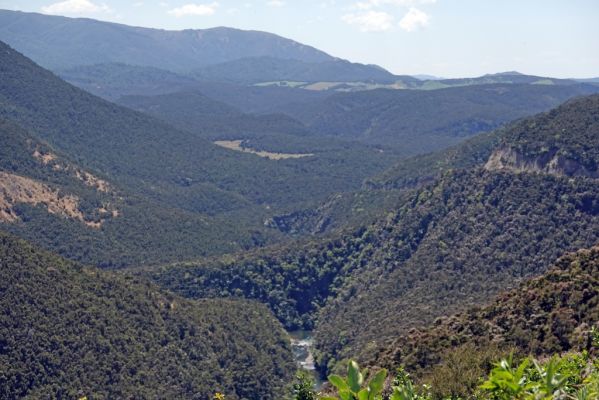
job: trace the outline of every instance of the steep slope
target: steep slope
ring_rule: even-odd
[[[368,224],[392,211],[402,204],[405,192],[432,182],[444,173],[453,169],[469,168],[485,164],[496,147],[504,130],[499,130],[478,135],[460,144],[439,152],[425,154],[403,159],[381,174],[366,179],[359,191],[333,195],[318,207],[273,216],[269,222],[273,226],[284,232],[308,234],[318,234],[327,233],[353,226]]]
[[[218,143],[224,141],[238,141],[245,148],[255,151],[264,151],[272,153],[276,158],[277,154],[302,157],[307,154],[305,162],[310,158],[311,168],[320,168],[322,172],[330,174],[336,177],[337,182],[330,182],[342,190],[341,182],[352,183],[348,186],[358,187],[362,179],[392,163],[398,157],[394,152],[339,138],[315,135],[304,127],[301,123],[284,114],[271,114],[261,115],[245,114],[228,105],[213,100],[197,92],[183,92],[152,96],[127,96],[119,99],[118,103],[161,119],[175,127]]]
[[[109,100],[114,100],[127,95],[154,95],[191,90],[199,86],[199,82],[192,78],[187,76],[156,68],[150,67],[133,66],[120,63],[109,63],[84,66],[79,66],[67,69],[56,71],[59,76],[66,81],[86,91]]]
[[[169,31],[135,27],[81,18],[71,18],[13,11],[3,10],[0,13],[0,39],[15,48],[46,68],[53,69],[62,69],[85,65],[108,63],[121,63],[166,69],[177,72],[186,71],[205,65],[219,63],[247,57],[269,56],[284,59],[295,59],[307,62],[317,62],[333,60],[331,56],[316,49],[270,33],[255,31],[244,31],[225,27],[200,30]]]
[[[524,354],[543,356],[575,349],[582,350],[588,346],[589,329],[599,323],[599,246],[562,256],[550,270],[540,277],[526,281],[516,289],[501,294],[488,305],[448,317],[439,318],[432,327],[414,330],[395,339],[391,345],[373,359],[374,364],[391,368],[403,365],[412,371],[433,366],[444,360],[444,354],[459,346],[470,345],[480,349],[490,345],[505,348],[515,348]]]
[[[385,237],[385,245],[375,250],[370,259],[368,270],[341,291],[351,295],[341,296],[326,305],[319,317],[328,322],[318,327],[317,346],[323,350],[322,361],[345,358],[353,352],[366,356],[369,347],[380,348],[393,336],[418,323],[429,323],[436,317],[469,304],[484,302],[485,296],[512,285],[523,277],[540,273],[563,252],[591,246],[599,239],[597,235],[599,184],[596,180],[563,171],[556,174],[532,168],[506,171],[486,168],[475,168],[470,170],[449,172],[435,183],[416,192],[411,201],[380,226],[379,236]],[[544,148],[553,141],[557,125],[568,132],[555,152],[567,154],[571,160],[592,159],[597,162],[593,151],[599,139],[599,121],[596,116],[599,109],[599,95],[572,101],[546,114],[522,121],[507,129],[502,136],[504,142],[531,148]],[[368,314],[368,328],[356,332],[349,329],[352,323],[359,320]],[[346,333],[339,338],[339,326]],[[362,289],[373,284],[373,289]],[[384,309],[376,307],[385,303]]]
[[[597,170],[599,157],[599,136],[596,131],[599,123],[599,115],[589,115],[588,109],[599,109],[599,96],[592,96],[581,100],[569,102],[554,110],[532,121],[525,122],[508,131],[502,138],[500,145],[490,157],[485,168],[492,170],[526,170],[565,176],[599,177]]]
[[[284,136],[293,135],[305,136],[309,134],[308,130],[299,122],[283,114],[263,115],[244,114],[236,108],[221,102],[210,99],[199,92],[189,91],[174,93],[153,96],[126,96],[119,99],[117,103],[138,111],[155,116],[161,119],[175,127],[195,133],[208,139],[242,138],[253,137],[266,134],[272,134]]]
[[[116,267],[133,263],[150,263],[195,257],[200,254],[221,253],[237,250],[240,246],[247,248],[255,245],[265,238],[257,231],[244,229],[241,221],[228,221],[223,219],[185,211],[146,199],[98,172],[80,166],[62,153],[12,122],[0,119],[0,223],[3,229],[9,231],[70,258],[108,267]]]
[[[337,135],[370,143],[399,147],[408,155],[433,151],[455,144],[474,134],[494,129],[506,122],[549,109],[574,96],[596,93],[599,88],[588,85],[580,84],[560,86],[497,84],[450,88],[432,91],[396,90],[374,90],[365,92],[336,94],[316,103],[301,107],[285,106],[278,109],[303,122],[314,131],[329,135]]]
[[[370,161],[359,170],[351,168],[336,169],[336,163],[348,165],[344,158],[331,159],[318,154],[300,159],[272,160],[255,155],[221,148],[198,135],[176,129],[151,117],[99,99],[66,83],[5,45],[0,45],[0,68],[3,78],[0,84],[0,117],[12,120],[84,169],[98,172],[114,185],[167,210],[160,216],[170,222],[168,209],[179,213],[181,218],[196,214],[184,226],[202,227],[202,234],[184,233],[189,250],[197,256],[261,244],[278,234],[263,226],[265,219],[278,212],[288,212],[325,199],[332,193],[357,188],[365,177],[382,170],[390,163],[392,156],[369,148],[354,149],[353,159],[367,156]],[[179,235],[172,236],[174,224],[166,223],[164,235],[154,238],[170,246],[169,254],[175,254]],[[272,131],[297,129],[297,124],[290,123],[288,118],[272,119],[262,118]],[[43,229],[35,242],[45,245],[56,240]],[[142,207],[133,214],[143,217],[135,220],[139,228],[146,224]],[[190,252],[184,251],[176,259],[189,258]],[[63,255],[82,257],[74,251]],[[146,257],[136,251],[132,252],[145,261]],[[82,259],[96,264],[98,258]],[[223,125],[223,130],[230,130],[231,125]],[[145,236],[151,231],[142,228]],[[127,242],[135,241],[131,234]]]
[[[215,391],[223,391],[233,399],[279,399],[295,368],[290,349],[284,332],[265,307],[256,304],[221,300],[193,302],[162,292],[146,282],[79,266],[47,253],[38,251],[22,241],[0,233],[0,370],[0,397],[5,398],[176,398],[210,398]]]
[[[599,184],[597,180],[582,176],[548,173],[539,169],[501,170],[484,168],[484,162],[463,151],[456,160],[467,164],[467,169],[450,170],[426,186],[402,195],[395,210],[371,226],[315,244],[306,244],[293,250],[285,247],[215,262],[191,263],[149,272],[156,281],[185,295],[196,297],[229,295],[256,298],[270,305],[280,320],[289,325],[311,326],[316,321],[315,343],[318,362],[323,369],[333,368],[336,362],[349,357],[364,359],[389,345],[392,339],[414,327],[432,322],[437,317],[456,312],[470,305],[484,303],[497,292],[515,286],[521,279],[543,273],[549,265],[563,253],[594,245],[599,241]],[[500,138],[520,137],[531,148],[552,140],[556,126],[567,129],[560,147],[573,160],[583,159],[582,154],[590,154],[578,145],[586,136],[589,148],[596,149],[599,136],[599,95],[572,101],[548,113],[523,120],[499,132]],[[479,154],[480,147],[473,146],[474,154]]]
[[[320,360],[323,365],[354,355],[361,358],[381,347],[385,347],[391,338],[421,324],[431,323],[436,317],[457,311],[466,305],[479,304],[500,290],[511,287],[524,277],[540,273],[563,252],[589,246],[599,241],[597,209],[592,206],[599,190],[598,183],[584,180],[576,181],[529,174],[516,175],[475,171],[451,174],[412,198],[412,202],[375,230],[374,234],[386,238],[372,253],[361,255],[369,260],[365,270],[359,272],[321,312],[319,318],[327,323],[318,324],[316,345],[321,351]],[[350,328],[365,318],[369,321],[360,331]]]

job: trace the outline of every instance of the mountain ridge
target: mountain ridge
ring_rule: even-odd
[[[265,32],[221,27],[205,29],[190,29],[175,31],[150,28],[136,27],[84,18],[72,18],[5,10],[0,10],[0,39],[12,45],[45,67],[62,69],[79,66],[82,59],[87,64],[114,62],[170,69],[176,72],[186,71],[202,65],[228,61],[249,56],[269,55],[287,59],[296,59],[312,62],[337,60],[335,58],[317,49],[277,35]],[[86,42],[77,43],[79,37],[85,37]],[[219,45],[209,45],[210,38]],[[96,31],[86,32],[86,27]],[[122,51],[115,51],[122,44]],[[111,46],[106,46],[107,41],[111,42]]]
[[[592,246],[599,241],[598,180],[582,177],[573,178],[529,171],[487,171],[483,167],[487,157],[459,155],[459,163],[466,161],[465,168],[448,168],[427,184],[401,194],[394,208],[370,225],[315,240],[302,246],[284,245],[256,251],[249,256],[235,255],[215,261],[193,262],[142,272],[164,287],[193,298],[229,296],[254,298],[269,305],[277,317],[287,326],[315,327],[315,358],[323,371],[335,370],[339,362],[351,357],[361,360],[389,344],[392,338],[418,326],[431,323],[439,316],[457,312],[516,285],[520,280],[543,273],[564,252]],[[597,137],[599,96],[593,95],[570,101],[554,110],[517,122],[499,131],[499,141],[491,135],[493,146],[498,146],[503,136],[515,145],[543,149],[547,140],[553,140],[554,127],[571,128],[571,136],[561,136],[563,151],[572,151],[575,158],[587,153],[576,144],[589,134]],[[468,144],[467,150],[480,154],[481,148]],[[586,154],[587,159],[599,160],[599,153]],[[482,152],[490,155],[493,151],[483,146]],[[576,126],[587,126],[585,131],[578,130]]]

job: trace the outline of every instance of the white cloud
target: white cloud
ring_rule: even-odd
[[[281,7],[285,5],[285,2],[281,0],[271,0],[267,2],[267,5],[273,7]]]
[[[206,4],[187,4],[180,7],[169,10],[168,14],[174,15],[175,17],[192,16],[190,15],[199,16],[207,16],[212,15],[216,12],[216,8],[220,5],[216,2]]]
[[[428,25],[430,19],[428,15],[422,11],[412,7],[404,17],[400,20],[399,25],[403,30],[410,32],[417,30],[418,28],[425,27]]]
[[[351,25],[356,25],[363,32],[379,32],[388,31],[393,28],[394,17],[388,13],[377,11],[368,11],[363,13],[352,13],[342,16],[343,21]]]
[[[354,4],[353,7],[354,9],[369,10],[375,8],[386,6],[390,6],[407,7],[417,5],[427,4],[431,4],[436,3],[436,0],[366,0],[364,1],[360,1]]]
[[[91,14],[105,12],[111,12],[110,8],[105,4],[95,4],[88,0],[67,0],[55,3],[41,8],[41,12],[48,14]]]

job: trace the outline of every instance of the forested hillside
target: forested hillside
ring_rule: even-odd
[[[243,84],[251,84],[281,81],[288,81],[304,83],[317,82],[355,82],[363,81],[370,82],[393,83],[399,78],[379,67],[360,64],[338,59],[322,61],[317,63],[283,58],[263,57],[243,58],[223,63],[203,67],[194,71],[190,74],[199,80],[219,82],[229,82]],[[405,79],[416,80],[409,77],[401,77]]]
[[[562,256],[543,276],[526,281],[515,289],[501,294],[490,303],[452,316],[438,318],[432,327],[415,329],[397,338],[381,353],[372,355],[372,364],[393,368],[402,365],[411,371],[426,374],[431,367],[447,361],[445,357],[457,351],[460,346],[472,346],[480,351],[495,347],[494,351],[516,349],[518,353],[525,355],[544,356],[574,350],[588,350],[591,344],[589,334],[591,328],[599,323],[599,247],[595,246]]]
[[[106,64],[84,65],[56,71],[57,75],[66,81],[88,92],[113,101],[124,95],[154,95],[191,90],[200,85],[195,79],[169,71],[151,67],[134,66],[120,63],[108,63]]]
[[[33,135],[86,170],[95,171],[114,186],[128,193],[129,218],[116,235],[67,228],[62,223],[37,212],[29,213],[32,224],[19,225],[15,230],[36,242],[70,257],[93,263],[121,265],[136,262],[178,260],[248,248],[277,238],[278,232],[264,227],[264,221],[276,213],[292,211],[326,199],[332,193],[357,189],[365,177],[382,170],[391,163],[393,156],[369,147],[336,145],[322,153],[301,159],[273,160],[218,147],[199,135],[179,130],[146,115],[103,101],[68,84],[36,65],[4,44],[0,57],[0,67],[3,77],[0,87],[0,116],[16,123]],[[253,120],[275,132],[286,131],[287,136],[302,132],[300,126],[287,118],[257,117]],[[140,203],[134,204],[136,196],[160,211],[147,213]],[[230,133],[236,128],[242,130],[243,126],[223,120],[223,130]],[[361,160],[361,168],[356,170],[349,160]],[[110,249],[108,254],[93,250],[97,248]],[[107,242],[113,242],[115,248],[111,249]],[[160,246],[148,244],[158,241]]]
[[[596,149],[599,145],[596,129],[596,117],[585,110],[597,108],[597,95],[571,101],[543,115],[511,123],[493,132],[478,135],[446,150],[403,159],[381,174],[367,179],[360,191],[347,195],[336,196],[319,208],[274,217],[274,221],[283,229],[304,232],[320,232],[337,227],[345,220],[355,221],[356,217],[390,211],[399,201],[393,199],[398,197],[398,192],[428,184],[448,170],[485,166],[489,169],[502,169],[520,171],[527,170],[567,176],[596,176],[594,162],[597,158]]]
[[[399,147],[407,156],[439,150],[460,142],[474,134],[492,130],[507,122],[553,108],[571,97],[599,92],[599,87],[582,84],[555,86],[516,84],[495,84],[448,88],[433,91],[395,90],[376,90],[353,93],[339,93],[317,102],[300,105],[285,105],[277,109],[303,122],[311,129],[322,134],[335,135],[367,142]]]
[[[287,86],[249,86],[231,83],[198,81],[187,76],[155,68],[128,65],[115,63],[83,66],[58,71],[59,76],[72,84],[98,96],[111,100],[116,100],[124,96],[136,95],[147,96],[182,92],[197,91],[210,98],[233,106],[247,113],[268,113],[276,106],[292,103],[302,103],[320,100],[332,94],[325,91],[314,91],[298,89]]]
[[[516,15],[511,5],[471,7],[442,5],[434,0],[270,1],[193,1],[41,0],[9,3],[1,0],[0,37],[0,399],[389,400],[599,400],[599,79],[591,78],[598,67],[591,2],[543,6],[519,3]],[[513,27],[508,33],[501,22],[508,13]],[[303,43],[255,28],[281,33],[313,45]]]
[[[332,174],[343,181],[330,184],[350,183],[352,188],[358,188],[362,180],[373,171],[379,171],[394,162],[398,157],[396,152],[383,146],[372,146],[339,138],[319,135],[308,130],[303,124],[284,114],[263,114],[259,115],[243,113],[231,106],[211,99],[199,92],[181,92],[152,96],[126,96],[119,99],[118,103],[133,109],[156,117],[175,127],[210,140],[241,140],[243,146],[256,150],[265,150],[270,152],[290,154],[311,154],[317,156],[315,160],[307,159],[300,165],[321,168],[322,173]]]
[[[316,347],[321,368],[332,368],[337,361],[353,356],[362,359],[388,345],[393,338],[415,327],[468,306],[485,302],[497,292],[515,286],[523,278],[543,273],[549,265],[563,253],[594,245],[599,239],[598,184],[596,180],[584,177],[573,179],[565,174],[549,174],[535,169],[518,171],[484,168],[478,161],[469,169],[450,170],[428,185],[404,195],[396,210],[369,227],[317,244],[275,249],[238,258],[168,267],[150,272],[153,278],[164,286],[190,297],[219,296],[225,295],[256,298],[270,305],[279,319],[289,326],[310,326],[316,321]],[[535,126],[536,131],[553,134],[555,126],[566,127],[572,139],[561,145],[564,151],[580,151],[576,136],[599,132],[597,95],[573,101],[551,112],[522,121],[497,134],[507,139],[530,126]],[[544,135],[522,134],[531,146],[549,139]],[[467,159],[465,151],[457,160]],[[479,152],[478,145],[469,148]]]
[[[69,258],[108,267],[117,267],[134,263],[158,263],[180,258],[196,257],[200,254],[222,253],[234,250],[239,246],[248,248],[261,243],[267,238],[255,231],[247,235],[239,220],[234,223],[222,218],[207,216],[178,209],[146,199],[96,171],[82,167],[63,154],[14,123],[0,119],[0,221],[3,229],[33,240],[42,247],[51,249]]]
[[[125,96],[120,98],[117,103],[162,119],[175,127],[192,132],[208,139],[229,139],[247,138],[270,134],[285,136],[293,135],[304,136],[311,134],[306,127],[301,123],[283,114],[261,115],[245,114],[233,106],[213,100],[197,91],[185,91],[181,92],[151,96]]]
[[[599,249],[595,247],[566,255],[540,277],[526,281],[516,289],[503,293],[487,304],[452,316],[439,318],[430,326],[412,330],[395,338],[391,344],[380,352],[370,353],[371,365],[382,366],[401,372],[397,375],[407,377],[409,373],[422,386],[420,390],[427,399],[463,398],[482,399],[494,398],[490,392],[503,393],[502,400],[515,398],[513,391],[521,391],[525,385],[528,391],[534,391],[536,377],[557,376],[580,397],[591,399],[599,394],[593,365],[597,366],[596,355],[599,348],[599,268]],[[517,365],[521,371],[521,377],[510,389],[498,390],[499,381],[515,371]],[[556,393],[564,393],[565,389],[557,390],[553,385],[549,391],[556,398]],[[540,373],[543,364],[548,367],[545,374]],[[585,390],[579,389],[585,383],[590,386]],[[488,375],[489,379],[485,382],[483,377]]]
[[[215,300],[189,301],[160,291],[152,285],[136,279],[82,267],[50,254],[38,251],[25,242],[0,233],[0,370],[0,398],[195,398],[200,399],[211,398],[215,392],[226,392],[229,399],[281,399],[295,367],[285,333],[266,308],[258,304],[239,301]]]

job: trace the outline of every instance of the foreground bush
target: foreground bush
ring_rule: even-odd
[[[328,379],[335,392],[331,395],[313,397],[322,400],[526,400],[599,400],[599,359],[585,351],[581,353],[569,353],[562,356],[555,356],[549,359],[540,360],[529,357],[516,361],[512,355],[495,364],[487,378],[480,377],[480,382],[475,392],[464,396],[453,394],[441,394],[428,385],[415,385],[408,374],[400,368],[391,383],[387,378],[387,370],[380,370],[369,379],[367,370],[360,371],[358,364],[354,361],[349,362],[346,378],[332,374]],[[594,341],[599,341],[599,335],[595,333]]]

